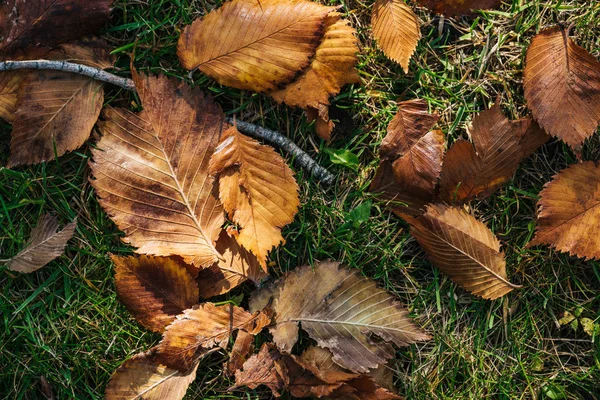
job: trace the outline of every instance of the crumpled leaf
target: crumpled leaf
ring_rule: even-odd
[[[263,312],[250,313],[239,307],[229,304],[217,306],[212,303],[206,303],[187,310],[177,316],[175,321],[165,329],[163,337],[156,350],[157,360],[162,363],[181,372],[188,371],[206,351],[216,346],[225,347],[229,338],[234,331],[241,329],[252,335],[259,333],[270,322],[270,318]]]
[[[227,232],[223,231],[220,236],[216,244],[217,251],[221,254],[222,260],[221,260],[209,267],[201,270],[198,276],[198,283],[201,297],[208,298],[226,293],[233,289],[247,280],[250,280],[256,284],[260,283],[264,279],[268,276],[262,269],[258,259],[251,253],[240,246],[234,238],[230,236]]]
[[[410,232],[424,249],[432,263],[451,278],[453,282],[470,292],[485,299],[496,299],[519,287],[511,283],[507,279],[504,255],[500,250],[500,243],[491,231],[481,222],[461,209],[444,205],[430,205],[423,216],[416,218],[406,218],[411,226]]]
[[[265,272],[267,271],[266,259],[269,251],[274,247],[285,241],[281,234],[281,228],[291,222],[299,207],[298,186],[290,169],[283,158],[269,146],[261,145],[257,141],[239,133],[234,126],[223,133],[220,143],[211,158],[209,168],[212,175],[219,173],[219,195],[225,210],[233,221],[241,227],[240,233],[236,238],[237,242],[256,256]]]
[[[443,14],[448,17],[464,15],[470,14],[478,10],[484,10],[498,8],[501,4],[503,0],[416,0],[419,4],[429,9],[438,14]]]
[[[414,52],[421,37],[419,22],[417,17],[410,6],[405,3],[404,0],[377,0],[373,6],[372,16],[371,20],[373,35],[377,41],[377,45],[381,48],[387,57],[401,65],[405,73],[408,73],[409,63],[411,57]]]
[[[482,112],[473,119],[471,128],[469,132],[474,145],[462,139],[457,140],[446,154],[440,178],[440,198],[449,203],[463,203],[475,197],[482,199],[489,196],[510,180],[516,171],[521,160],[531,154],[550,138],[541,129],[537,123],[528,118],[511,121],[504,117],[498,100],[492,108]]]
[[[115,281],[117,292],[121,301],[133,315],[139,323],[148,329],[160,333],[172,322],[178,314],[198,303],[199,297],[198,284],[183,265],[171,258],[150,256],[122,257],[111,255],[111,259],[115,265]]]
[[[113,0],[10,0],[2,2],[0,9],[0,52],[5,55],[20,49],[24,49],[33,46],[50,47],[94,33],[105,25],[108,21],[110,10]]]
[[[591,54],[571,40],[568,32],[559,27],[553,27],[542,31],[534,37],[527,51],[523,83],[528,107],[539,124],[546,132],[566,142],[576,153],[580,153],[583,141],[594,134],[600,122],[600,63]]]
[[[221,7],[196,20],[193,24],[185,28],[179,40],[177,53],[182,64],[188,70],[198,69],[223,85],[260,92],[274,90],[291,81],[308,65],[323,35],[325,17],[337,8],[324,6],[314,2],[299,0],[286,1],[278,0],[233,0],[224,3]]]
[[[126,236],[123,240],[137,247],[136,253],[161,256],[180,255],[186,263],[199,267],[211,265],[221,257],[213,244],[220,232],[224,217],[213,178],[208,176],[208,162],[219,140],[225,117],[219,107],[199,90],[163,77],[140,77],[135,74],[137,89],[145,109],[138,114],[122,109],[107,108],[99,125],[102,136],[93,152],[93,160],[90,164],[94,178],[91,182],[98,195],[100,204]]]
[[[600,259],[600,193],[598,189],[600,182],[600,166],[590,160],[583,163],[571,165],[554,176],[552,180],[546,184],[540,194],[540,199],[538,203],[538,218],[535,237],[527,246],[548,245],[562,252],[566,252],[573,256],[588,259]]]
[[[408,312],[387,292],[377,287],[376,283],[361,276],[358,270],[351,271],[335,262],[325,262],[317,264],[314,269],[310,266],[299,267],[288,273],[268,287],[263,288],[253,294],[250,301],[250,310],[261,310],[267,306],[274,311],[270,331],[276,344],[281,351],[289,353],[298,339],[298,323],[321,346],[329,349],[334,353],[333,361],[352,371],[364,373],[393,357],[395,353],[392,343],[398,346],[402,346],[428,339],[428,335],[421,331],[408,316]]]
[[[197,362],[187,371],[183,373],[160,364],[155,357],[156,347],[146,352],[137,354],[122,364],[113,374],[106,388],[105,400],[129,400],[134,399],[157,400],[181,400],[185,395],[190,384],[195,380],[198,364]]]
[[[243,365],[254,351],[254,335],[248,333],[240,329],[238,332],[233,346],[228,359],[224,364],[224,374],[227,376],[234,376],[236,371],[242,368]]]
[[[57,218],[48,214],[44,214],[40,219],[37,226],[31,232],[29,242],[17,255],[6,261],[6,267],[10,270],[25,273],[30,273],[36,271],[63,254],[65,248],[67,243],[73,236],[77,223],[76,219],[59,231],[59,224]]]

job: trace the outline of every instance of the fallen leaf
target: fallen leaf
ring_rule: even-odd
[[[306,118],[308,123],[315,122],[315,130],[319,137],[320,137],[327,141],[331,140],[331,135],[335,126],[334,122],[330,119],[329,114],[329,106],[322,105],[318,108],[308,107],[305,111]]]
[[[372,16],[371,20],[373,35],[377,41],[377,45],[381,48],[387,57],[401,65],[405,73],[408,73],[410,59],[416,48],[421,36],[420,28],[418,19],[411,7],[402,0],[377,0],[373,6]]]
[[[218,142],[224,122],[224,116],[219,107],[199,90],[163,77],[140,77],[134,75],[144,110],[136,114],[123,109],[105,108],[103,121],[98,123],[102,136],[93,152],[93,160],[90,164],[94,179],[90,181],[98,195],[100,204],[126,236],[123,241],[137,247],[136,253],[161,256],[180,255],[185,262],[199,267],[211,265],[221,257],[213,244],[220,232],[224,217],[214,180],[207,175],[209,159]]]
[[[224,364],[224,372],[226,376],[234,376],[236,371],[242,368],[246,361],[254,351],[254,336],[240,329],[238,332],[233,346],[228,359]]]
[[[66,225],[62,230],[58,230],[59,226],[58,219],[48,214],[44,214],[40,219],[37,226],[31,232],[29,242],[17,255],[6,261],[6,267],[10,270],[25,273],[30,273],[36,271],[63,254],[65,248],[67,243],[73,236],[77,223],[76,219],[72,222]]]
[[[260,264],[254,255],[240,246],[236,240],[223,231],[220,236],[216,244],[217,251],[221,254],[222,260],[221,260],[209,267],[201,270],[198,276],[198,284],[202,298],[208,298],[226,293],[233,289],[247,280],[250,280],[256,284],[260,283],[264,279],[268,276],[262,269]]]
[[[236,239],[239,244],[256,255],[263,269],[267,271],[266,259],[269,251],[274,247],[285,242],[281,234],[281,228],[291,222],[299,207],[298,186],[294,178],[292,170],[287,166],[284,159],[269,146],[261,145],[256,141],[240,133],[234,126],[223,133],[220,143],[210,160],[210,174],[219,174],[219,195],[225,210],[233,221],[242,228]]]
[[[0,44],[0,52],[6,54],[32,46],[50,47],[94,33],[104,26],[108,21],[110,10],[113,0],[97,0],[93,1],[83,0],[6,0],[0,8],[0,36],[2,40]]]
[[[167,367],[156,361],[155,348],[147,352],[137,354],[122,364],[113,374],[106,388],[105,400],[129,400],[134,399],[157,400],[178,400],[183,399],[191,382],[195,381],[198,364],[197,362],[187,371],[182,373]]]
[[[571,165],[554,176],[552,180],[543,187],[538,204],[538,218],[535,237],[527,246],[548,245],[562,252],[566,252],[573,256],[588,259],[600,259],[600,193],[598,189],[600,185],[600,166],[590,160],[583,163]]]
[[[443,14],[448,17],[450,17],[470,14],[477,10],[484,10],[498,8],[501,4],[503,0],[416,0],[420,5],[429,9],[438,14]]]
[[[184,29],[178,44],[177,54],[184,68],[192,70],[197,68],[221,84],[237,88],[260,92],[274,90],[291,81],[308,65],[323,35],[325,17],[337,7],[327,7],[314,2],[298,0],[289,1],[279,0],[234,0],[225,3]]]
[[[189,370],[206,351],[216,346],[225,347],[230,337],[234,331],[241,329],[252,335],[259,333],[270,322],[270,318],[263,312],[250,313],[239,307],[229,304],[217,306],[212,303],[205,303],[191,309],[185,310],[182,314],[178,315],[173,323],[166,328],[163,337],[156,350],[157,360],[168,367],[176,369],[181,372]]]
[[[491,231],[481,222],[461,209],[444,205],[430,205],[423,216],[416,218],[406,218],[411,226],[410,232],[424,249],[432,263],[451,278],[455,283],[470,292],[485,299],[496,299],[519,287],[511,283],[507,279],[504,255],[500,250],[500,243]]]
[[[474,148],[468,141],[458,139],[446,154],[440,178],[440,198],[446,202],[460,204],[477,197],[481,199],[489,196],[510,180],[516,171],[521,160],[529,156],[548,140],[548,136],[544,132],[531,118],[525,118],[514,121],[508,120],[502,113],[498,100],[492,108],[482,112],[473,119],[472,126],[469,132],[474,144]]]
[[[171,323],[175,320],[176,315],[198,303],[199,297],[198,285],[183,265],[172,259],[165,257],[142,256],[130,257],[122,257],[111,255],[111,259],[115,265],[115,281],[117,292],[121,301],[133,315],[139,323],[148,329],[160,333]]]
[[[351,271],[335,262],[323,262],[313,267],[306,265],[288,273],[268,287],[263,288],[253,294],[250,301],[250,310],[261,310],[270,304],[273,311],[273,325],[270,329],[274,340],[280,350],[289,353],[298,339],[298,323],[302,323],[302,327],[321,346],[330,349],[334,355],[333,360],[339,365],[352,371],[364,373],[394,356],[395,351],[391,343],[402,346],[430,338],[416,326],[393,296],[381,289],[372,281],[361,276],[358,270]]]
[[[542,31],[534,37],[527,51],[524,78],[525,97],[529,108],[540,126],[551,135],[557,137],[567,143],[576,153],[580,153],[583,142],[594,133],[600,122],[600,63],[587,51],[573,42],[568,36],[568,32],[559,27],[553,27]]]

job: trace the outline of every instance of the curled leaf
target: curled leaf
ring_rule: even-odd
[[[234,376],[236,371],[242,368],[246,361],[254,351],[254,336],[242,330],[238,330],[234,344],[230,353],[228,361],[225,362],[224,367],[224,373],[228,376]]]

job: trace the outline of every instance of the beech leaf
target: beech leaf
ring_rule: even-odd
[[[407,219],[411,226],[410,232],[424,249],[432,263],[451,278],[453,282],[470,292],[485,299],[496,299],[521,286],[510,283],[507,279],[504,255],[500,250],[500,243],[491,231],[481,222],[461,209],[444,205],[430,205],[421,217]]]
[[[333,360],[339,365],[352,371],[364,373],[393,357],[395,353],[392,343],[398,346],[402,346],[428,339],[428,335],[421,331],[408,316],[408,312],[387,292],[377,287],[376,283],[361,276],[357,270],[352,271],[334,262],[324,262],[316,265],[314,271],[310,265],[300,267],[288,273],[268,287],[263,288],[253,294],[250,301],[250,310],[261,310],[268,305],[273,311],[273,325],[270,329],[275,343],[281,351],[289,353],[298,339],[298,323],[321,346],[330,349],[334,355]]]
[[[197,283],[184,266],[171,258],[150,256],[122,257],[111,255],[112,260],[116,268],[115,280],[117,292],[121,301],[133,315],[139,323],[148,329],[160,333],[172,322],[178,314],[198,303],[199,297],[199,292]]]
[[[219,174],[219,195],[225,210],[233,221],[241,227],[240,233],[236,238],[237,242],[256,256],[265,272],[267,268],[266,262],[268,253],[273,247],[285,242],[281,234],[281,228],[291,222],[299,207],[298,186],[290,169],[283,158],[269,146],[261,145],[257,141],[239,133],[234,126],[223,133],[220,143],[210,160],[210,174]]]
[[[587,51],[573,42],[568,36],[568,32],[559,27],[553,27],[542,31],[534,37],[527,51],[524,75],[524,89],[528,107],[539,124],[549,134],[566,142],[576,153],[580,153],[583,142],[593,134],[600,123],[600,63]]]
[[[102,136],[93,152],[93,160],[90,164],[94,178],[91,182],[98,195],[100,204],[126,236],[123,241],[137,247],[136,253],[161,256],[180,255],[186,263],[199,267],[211,265],[221,257],[213,244],[220,233],[224,218],[214,181],[208,174],[209,160],[218,142],[224,122],[224,116],[219,107],[199,90],[163,77],[141,77],[134,75],[144,110],[136,114],[123,109],[106,108],[99,126]]]
[[[470,14],[478,10],[494,9],[500,6],[503,0],[416,0],[419,4],[439,14],[443,14],[448,17],[464,15]]]
[[[254,335],[248,333],[240,329],[238,332],[233,346],[228,359],[224,364],[224,372],[226,376],[234,376],[236,371],[242,368],[246,361],[254,351]]]
[[[73,236],[77,223],[76,219],[59,231],[59,224],[57,218],[48,214],[44,214],[40,219],[37,226],[31,232],[29,242],[17,255],[6,261],[6,267],[10,270],[25,273],[30,273],[36,271],[63,254],[65,248],[67,243]]]

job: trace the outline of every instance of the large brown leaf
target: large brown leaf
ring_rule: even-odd
[[[189,386],[196,377],[198,362],[187,371],[182,373],[159,363],[155,356],[155,347],[147,352],[137,354],[122,364],[113,374],[106,388],[105,400],[130,400],[134,399],[155,400],[181,400],[185,395]]]
[[[595,132],[600,122],[600,63],[587,51],[573,42],[568,36],[568,32],[557,26],[542,31],[534,37],[527,52],[524,79],[525,98],[534,117],[543,129],[551,135],[559,138],[568,144],[576,153],[580,153],[583,142]]]
[[[472,293],[486,299],[497,299],[519,286],[510,283],[507,279],[504,255],[500,250],[500,243],[491,231],[481,222],[461,209],[442,205],[429,205],[425,214],[418,218],[408,218],[411,228],[411,233],[423,247],[432,263],[449,276],[457,284]]]
[[[216,306],[212,303],[205,303],[191,309],[186,310],[176,318],[174,322],[166,328],[163,337],[156,350],[158,360],[162,363],[181,372],[189,370],[206,351],[216,346],[225,347],[233,332],[240,329],[254,335],[258,333],[270,322],[270,318],[263,312],[250,313],[239,307],[228,304]]]
[[[234,126],[222,134],[221,142],[210,159],[210,174],[219,174],[219,196],[227,213],[233,221],[241,227],[240,233],[236,238],[239,244],[256,255],[265,272],[267,271],[266,261],[268,253],[273,247],[285,242],[281,234],[281,228],[291,222],[299,207],[298,186],[290,169],[283,158],[269,146],[261,145],[257,141],[239,133]]]
[[[187,262],[198,267],[210,265],[220,258],[213,244],[220,232],[224,217],[213,178],[208,176],[208,165],[210,157],[217,145],[224,122],[224,117],[219,107],[199,90],[163,77],[136,77],[136,86],[145,109],[137,114],[121,109],[105,109],[104,120],[99,125],[102,136],[93,152],[94,161],[90,164],[94,178],[91,182],[98,194],[100,203],[120,229],[126,232],[124,241],[138,247],[136,253],[162,256],[179,255]]]
[[[108,20],[113,0],[21,0],[8,0],[2,2],[0,9],[0,36],[2,40],[0,44],[0,53],[7,54],[17,50],[33,46],[54,47],[59,44],[91,34],[103,27]]]
[[[260,264],[254,255],[240,246],[235,239],[230,236],[227,232],[223,231],[220,236],[216,244],[216,248],[223,258],[211,266],[200,271],[198,278],[198,282],[201,297],[208,298],[226,293],[233,289],[247,280],[250,280],[257,284],[268,276],[262,269]]]
[[[23,273],[31,273],[41,268],[56,258],[63,254],[65,248],[68,241],[72,238],[77,224],[76,220],[66,225],[62,230],[58,231],[59,225],[57,218],[45,213],[40,219],[37,226],[32,230],[28,244],[16,255],[10,259],[6,261],[6,267],[10,270],[17,271]]]
[[[510,180],[516,171],[521,160],[531,154],[549,138],[531,118],[525,118],[515,121],[508,120],[502,112],[498,101],[493,107],[481,113],[474,118],[469,132],[474,144],[474,148],[468,141],[458,139],[446,154],[440,178],[440,198],[447,202],[463,203],[475,197],[482,199],[489,196]]]
[[[336,7],[326,7],[314,2],[299,0],[234,0],[225,3],[218,9],[197,20],[191,25],[185,28],[179,40],[177,53],[183,66],[190,70],[197,68],[223,85],[260,92],[273,90],[295,78],[299,72],[309,65],[312,56],[323,35],[324,19]]]
[[[535,237],[527,246],[548,244],[560,251],[569,253],[574,256],[589,259],[600,259],[600,166],[594,162],[588,161],[583,163],[571,165],[554,176],[552,181],[546,184],[540,194],[537,229]]]
[[[372,27],[373,35],[377,41],[377,44],[389,58],[401,65],[405,73],[408,73],[409,61],[416,48],[421,36],[420,28],[418,19],[411,7],[402,0],[377,0],[373,6],[372,17]]]
[[[491,9],[499,7],[503,0],[417,0],[419,4],[431,10],[436,13],[443,14],[449,17],[470,14],[477,10],[482,10]]]
[[[140,324],[155,332],[162,332],[175,318],[180,313],[198,303],[199,299],[199,292],[197,283],[183,265],[171,258],[150,256],[122,257],[111,255],[111,259],[115,265],[115,285],[121,301],[133,315]]]
[[[427,335],[416,326],[393,296],[381,289],[372,281],[361,276],[357,270],[352,271],[334,262],[325,262],[317,265],[314,270],[309,266],[300,267],[282,277],[273,284],[254,293],[250,302],[251,310],[260,310],[269,305],[273,312],[273,326],[269,329],[279,349],[289,353],[298,339],[298,323],[320,346],[329,348],[334,354],[333,360],[340,365],[355,372],[366,372],[395,355],[392,343],[402,346],[428,339]]]

